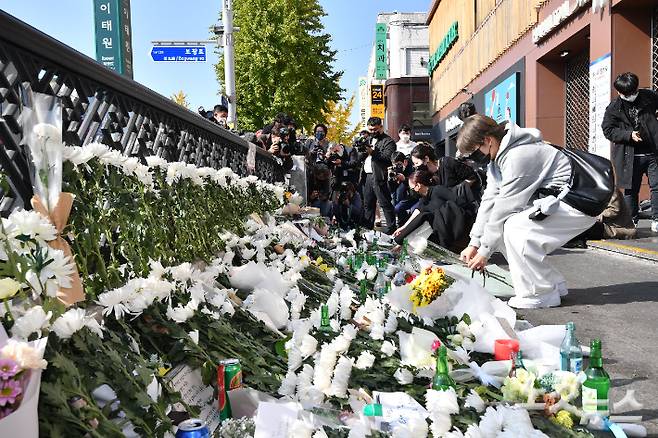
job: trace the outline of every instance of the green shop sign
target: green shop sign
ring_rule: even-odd
[[[385,80],[388,74],[387,51],[387,23],[377,23],[376,28],[375,53],[376,58],[375,71],[375,79],[381,80]]]
[[[431,76],[450,49],[454,44],[458,38],[458,23],[456,20],[451,26],[436,50],[431,56],[428,63],[428,74]]]

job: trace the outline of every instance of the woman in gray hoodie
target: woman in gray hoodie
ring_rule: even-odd
[[[536,308],[560,306],[560,297],[567,294],[566,284],[563,276],[545,261],[547,255],[592,226],[596,220],[548,194],[555,194],[564,189],[570,180],[571,166],[569,159],[557,149],[544,142],[539,131],[535,129],[523,129],[513,123],[499,124],[491,118],[481,115],[475,115],[466,119],[459,133],[457,144],[459,151],[476,159],[485,156],[490,159],[487,171],[487,186],[471,233],[469,246],[461,253],[461,258],[472,269],[483,270],[491,254],[495,251],[501,251],[508,261],[515,292],[508,305],[518,308]],[[550,215],[534,217],[538,204],[551,203]]]

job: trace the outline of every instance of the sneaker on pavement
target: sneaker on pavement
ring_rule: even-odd
[[[651,231],[654,233],[658,233],[658,220],[652,220],[651,227]]]

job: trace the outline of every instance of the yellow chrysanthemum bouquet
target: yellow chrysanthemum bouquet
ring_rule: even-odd
[[[410,300],[413,304],[414,308],[427,306],[442,294],[455,280],[448,276],[443,269],[436,267],[428,267],[421,272],[410,284],[412,289]]]

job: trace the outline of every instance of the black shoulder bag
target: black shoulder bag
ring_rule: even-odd
[[[615,187],[613,168],[610,160],[582,150],[562,148],[552,144],[550,145],[558,149],[569,158],[572,168],[570,182],[570,189],[563,199],[567,204],[587,215],[595,217],[601,214],[606,208],[612,197]]]

